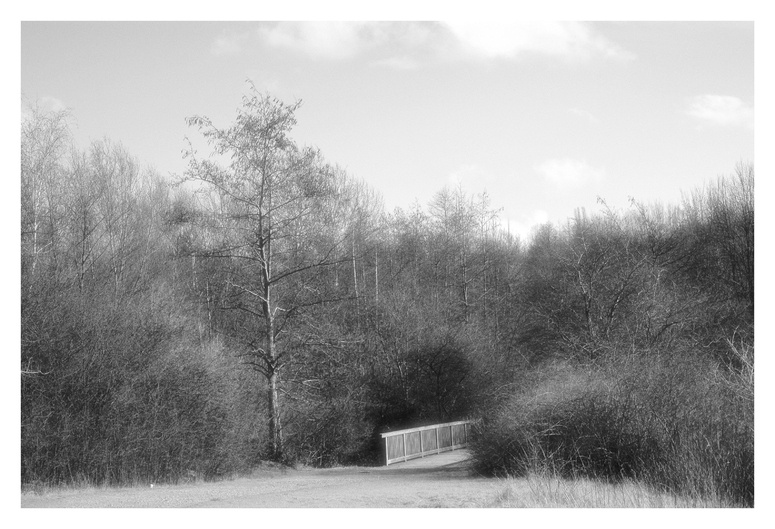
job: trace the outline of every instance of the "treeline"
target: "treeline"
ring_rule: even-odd
[[[212,149],[209,153],[187,152],[188,170],[174,184],[143,168],[118,144],[101,139],[82,151],[72,146],[67,114],[30,111],[22,124],[22,196],[21,261],[22,483],[112,483],[173,481],[194,476],[209,479],[252,468],[264,459],[322,465],[379,461],[379,431],[432,422],[482,416],[476,459],[481,471],[511,475],[551,464],[556,471],[612,478],[633,476],[676,491],[718,494],[746,504],[753,496],[753,167],[740,164],[735,174],[688,196],[680,206],[633,206],[627,211],[588,216],[581,211],[565,226],[543,225],[528,244],[505,232],[487,196],[469,196],[460,189],[443,189],[428,206],[385,212],[378,194],[309,147],[298,146],[291,137],[297,108],[250,89],[232,125],[222,129],[201,115],[188,120]]]

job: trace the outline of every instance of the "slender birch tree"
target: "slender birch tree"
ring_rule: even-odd
[[[310,307],[337,300],[342,293],[326,282],[328,268],[352,258],[346,251],[346,240],[337,227],[336,208],[331,205],[340,199],[336,170],[325,163],[317,149],[298,147],[288,134],[296,123],[295,114],[301,101],[290,104],[260,93],[251,85],[233,124],[226,128],[218,128],[206,117],[196,116],[188,119],[189,126],[196,127],[212,149],[211,157],[200,158],[192,147],[186,153],[190,163],[183,180],[198,183],[197,193],[206,200],[206,213],[198,217],[200,243],[197,253],[206,258],[225,260],[227,291],[220,308],[231,313],[230,333],[241,342],[244,362],[262,374],[267,383],[268,424],[273,458],[283,457],[283,430],[280,393],[280,375],[299,340],[293,331],[293,323]]]

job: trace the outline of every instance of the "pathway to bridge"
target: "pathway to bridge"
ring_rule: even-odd
[[[22,494],[21,507],[193,507],[197,508],[214,507],[283,507],[287,508],[320,507],[352,507],[371,508],[394,507],[488,507],[503,489],[503,484],[500,480],[473,475],[468,464],[470,453],[462,449],[381,467],[349,467],[329,469],[265,470],[257,472],[252,477],[213,483],[196,483],[181,485],[163,485],[114,489],[94,489],[51,492],[40,495],[29,493]]]

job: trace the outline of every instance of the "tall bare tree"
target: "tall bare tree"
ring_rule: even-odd
[[[260,93],[251,85],[233,124],[226,128],[218,128],[206,117],[196,116],[188,119],[189,125],[198,128],[212,150],[211,157],[200,158],[192,147],[187,152],[190,162],[184,180],[198,183],[197,191],[207,212],[197,218],[201,228],[198,255],[208,258],[225,260],[228,291],[220,306],[232,315],[230,333],[242,343],[244,361],[264,376],[267,383],[268,419],[273,456],[280,459],[284,453],[279,376],[289,357],[303,342],[293,331],[292,323],[312,307],[347,297],[328,276],[334,265],[353,259],[346,250],[346,231],[338,228],[337,207],[342,191],[338,171],[325,163],[317,149],[298,147],[289,134],[296,122],[295,113],[301,101],[290,104]]]

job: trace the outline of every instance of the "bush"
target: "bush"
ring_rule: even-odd
[[[41,373],[22,376],[21,439],[21,483],[47,485],[72,483],[117,484],[175,481],[192,476],[208,479],[250,467],[256,452],[251,439],[264,435],[263,424],[253,418],[260,416],[258,380],[238,368],[219,343],[198,342],[184,317],[178,320],[168,306],[152,308],[143,298],[110,308],[98,305],[60,305],[66,316],[57,316],[60,326],[49,328],[46,339],[28,344],[23,351],[36,361]]]
[[[748,387],[744,377],[685,353],[668,358],[651,357],[646,354],[607,359],[595,365],[556,364],[531,378],[521,392],[512,396],[482,424],[483,431],[473,446],[475,462],[479,470],[488,474],[522,476],[533,470],[549,470],[563,476],[583,476],[606,480],[639,479],[662,490],[697,497],[713,497],[735,504],[753,506],[753,410],[752,387]]]

